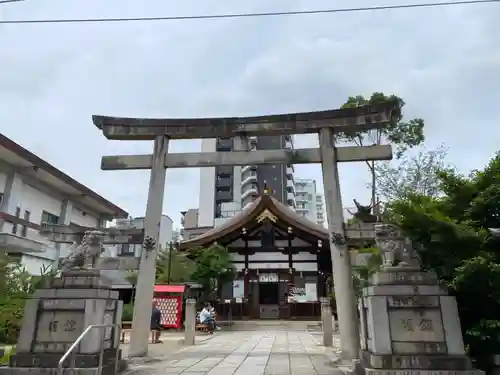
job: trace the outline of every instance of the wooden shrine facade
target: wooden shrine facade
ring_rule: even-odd
[[[232,319],[317,319],[320,315],[319,298],[328,294],[327,280],[332,271],[328,234],[327,229],[299,215],[269,195],[263,194],[241,213],[218,227],[212,229],[199,236],[181,243],[180,250],[196,247],[207,247],[215,243],[227,247],[231,255],[237,274],[233,282],[219,287],[218,315],[226,316],[231,309]]]

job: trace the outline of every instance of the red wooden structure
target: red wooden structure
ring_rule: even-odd
[[[177,329],[181,327],[182,319],[183,297],[185,290],[185,285],[155,285],[154,292],[154,296],[153,300],[158,303],[158,309],[162,312],[161,325],[166,328],[175,328]]]

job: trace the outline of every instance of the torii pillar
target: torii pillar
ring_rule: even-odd
[[[134,339],[130,341],[129,357],[141,357],[147,355],[150,326],[151,305],[153,300],[156,271],[156,260],[158,252],[160,227],[163,206],[164,194],[166,179],[166,171],[165,164],[168,151],[169,139],[164,135],[155,137],[147,203],[145,217],[144,227],[145,231],[145,239],[150,238],[154,240],[155,246],[151,251],[147,251],[145,246],[142,247],[138,278],[136,288],[131,337]]]
[[[319,133],[319,143],[320,149],[325,201],[330,244],[330,251],[335,294],[342,352],[342,358],[350,361],[359,357],[360,338],[354,290],[353,286],[351,264],[344,231],[344,221],[339,179],[337,151],[335,147],[335,136],[332,128],[322,128]]]

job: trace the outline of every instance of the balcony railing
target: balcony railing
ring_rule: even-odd
[[[247,184],[251,182],[255,182],[258,180],[257,173],[253,172],[249,173],[242,174],[242,179],[241,184],[242,186]]]
[[[243,173],[250,170],[256,170],[257,168],[257,166],[255,165],[246,165],[241,167],[241,172]]]
[[[243,200],[250,195],[254,194],[255,195],[259,194],[258,193],[258,187],[256,186],[249,186],[247,185],[242,188],[241,199]]]

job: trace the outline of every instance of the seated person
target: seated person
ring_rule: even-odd
[[[211,305],[210,310],[211,316],[213,320],[214,324],[214,329],[219,330],[220,330],[220,328],[217,324],[217,314],[213,305]]]
[[[199,315],[199,319],[201,324],[207,324],[209,328],[210,331],[213,332],[215,328],[215,321],[212,316],[211,311],[211,307],[209,303],[206,303],[203,308]]]

